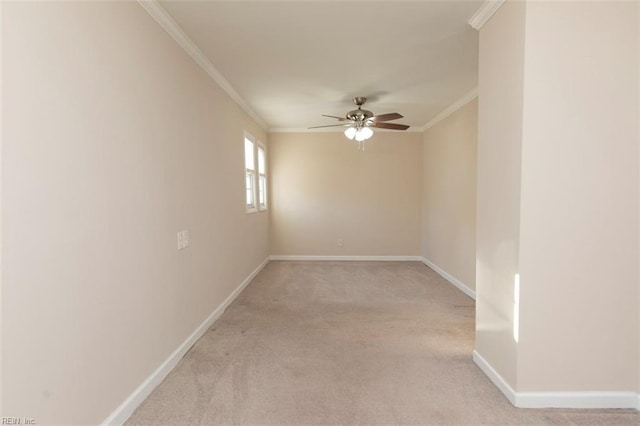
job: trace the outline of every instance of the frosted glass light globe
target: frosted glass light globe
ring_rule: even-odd
[[[350,139],[351,140],[353,140],[357,133],[356,128],[352,127],[350,127],[346,129],[344,133],[346,137]]]
[[[373,135],[373,131],[368,127],[363,127],[360,131],[364,138],[364,140],[368,139]]]

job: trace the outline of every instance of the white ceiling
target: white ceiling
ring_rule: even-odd
[[[365,107],[376,114],[398,112],[405,117],[394,122],[420,127],[477,87],[478,34],[466,23],[484,1],[304,1],[175,1],[159,1],[163,7],[246,103],[272,129],[303,129],[314,125],[335,124],[335,120],[320,116],[324,114],[342,116],[354,107],[351,98],[366,95],[369,99]]]

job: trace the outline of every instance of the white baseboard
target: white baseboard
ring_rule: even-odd
[[[352,256],[318,255],[272,255],[268,258],[271,260],[298,261],[420,261],[423,259],[419,256]]]
[[[475,300],[476,299],[476,295],[475,291],[470,288],[459,280],[454,277],[430,261],[423,257],[419,259],[427,266],[433,270],[444,278],[471,298]]]
[[[638,397],[635,392],[586,392],[518,392],[516,398],[516,406],[524,408],[579,408],[583,409],[606,408],[633,408],[637,409],[637,401]]]
[[[516,392],[478,352],[474,350],[473,359],[478,366],[514,406],[521,408],[571,408],[582,409],[597,408],[601,409],[614,408],[640,409],[640,394],[633,392],[595,391],[561,392]]]
[[[498,389],[502,392],[512,405],[516,406],[516,393],[511,387],[493,367],[475,350],[473,352],[473,360],[476,364],[485,374]]]
[[[127,399],[102,422],[103,425],[122,425],[131,415],[135,410],[165,378],[194,344],[200,339],[211,326],[222,314],[225,310],[245,288],[252,280],[269,262],[268,256],[211,314],[157,369],[140,384]]]

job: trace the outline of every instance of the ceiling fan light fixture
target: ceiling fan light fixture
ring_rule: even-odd
[[[362,142],[368,139],[373,135],[373,131],[368,127],[361,127],[355,130],[355,140],[358,142]]]
[[[357,131],[355,127],[350,127],[346,129],[344,133],[345,135],[348,139],[353,140],[356,135]]]
[[[362,127],[360,131],[363,136],[365,140],[370,138],[373,134],[373,132],[371,128],[369,127]]]
[[[338,124],[308,127],[311,129],[330,127],[339,127],[348,126],[344,131],[344,135],[350,140],[356,140],[359,150],[364,150],[364,142],[373,136],[373,131],[371,127],[388,129],[393,130],[406,130],[410,127],[404,124],[388,123],[388,121],[394,120],[404,117],[397,112],[378,115],[374,115],[371,111],[362,109],[362,105],[366,102],[366,97],[357,97],[352,100],[358,108],[347,113],[344,118],[339,116],[331,115],[323,115],[326,117],[337,119],[341,122],[349,122],[344,124]]]

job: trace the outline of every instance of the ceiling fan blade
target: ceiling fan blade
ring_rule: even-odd
[[[388,114],[384,114],[376,116],[370,118],[371,121],[377,122],[388,121],[398,119],[403,117],[401,114],[397,113],[386,113]]]
[[[394,130],[407,130],[410,126],[402,124],[390,123],[379,122],[375,122],[370,125],[370,127],[389,129]]]
[[[339,120],[340,121],[345,121],[348,120],[344,117],[341,117],[329,115],[325,115],[323,114],[322,116],[331,118],[335,118]]]
[[[352,125],[350,124],[337,124],[333,125],[326,125],[318,126],[308,127],[308,129],[322,128],[329,127],[344,127]]]

